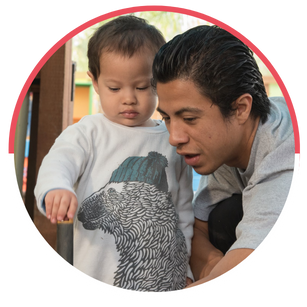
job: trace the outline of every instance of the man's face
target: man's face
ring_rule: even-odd
[[[220,112],[219,107],[213,104],[210,99],[201,94],[193,82],[178,79],[164,84],[160,83],[157,84],[157,91],[159,103],[158,110],[164,119],[170,134],[169,141],[171,145],[177,147],[177,153],[184,156],[186,163],[194,168],[197,173],[205,175],[213,172],[222,165],[236,166],[239,160],[241,155],[240,151],[242,142],[242,130],[236,120],[236,115],[225,120]]]

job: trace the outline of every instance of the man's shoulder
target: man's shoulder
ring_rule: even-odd
[[[282,130],[286,130],[290,133],[293,132],[291,117],[286,101],[283,97],[270,97],[271,106],[270,109],[270,114],[267,121],[262,125],[267,129],[272,128],[270,129],[274,131],[273,132]]]
[[[258,129],[256,137],[260,138],[259,146],[265,146],[271,151],[280,146],[282,143],[290,141],[291,144],[294,135],[291,117],[286,101],[283,97],[271,97],[270,100],[271,104],[269,117],[265,123],[260,123]]]
[[[271,112],[267,121],[263,124],[259,125],[252,149],[250,161],[251,168],[258,179],[259,180],[275,175],[280,172],[293,169],[294,163],[295,146],[294,143],[294,133],[290,114],[286,103],[283,97],[274,97],[270,99],[271,103]]]

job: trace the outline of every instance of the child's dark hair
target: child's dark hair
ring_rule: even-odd
[[[157,82],[166,83],[177,79],[190,80],[195,84],[203,95],[211,99],[212,103],[217,105],[225,119],[232,115],[233,111],[233,102],[243,94],[248,93],[252,96],[253,100],[251,114],[255,118],[260,117],[263,123],[265,122],[270,111],[270,102],[267,96],[260,71],[253,56],[253,52],[240,40],[228,32],[216,26],[200,26],[191,29],[182,34],[175,37],[161,48],[154,59],[153,68],[153,86],[156,86]]]
[[[103,52],[117,52],[129,57],[133,56],[136,52],[145,47],[155,55],[155,54],[164,43],[165,45],[165,40],[161,32],[152,25],[148,24],[146,20],[131,15],[126,16],[121,16],[108,22],[97,29],[96,31],[90,39],[88,45],[88,50],[87,54],[89,61],[89,70],[97,81],[100,73],[100,57]]]

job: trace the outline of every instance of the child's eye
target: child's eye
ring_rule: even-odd
[[[115,88],[109,87],[109,88],[112,92],[116,92],[120,89],[119,88]]]
[[[137,87],[137,90],[142,90],[140,91],[145,90],[149,87],[149,86],[145,86],[147,87]]]

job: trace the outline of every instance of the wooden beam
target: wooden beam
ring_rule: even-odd
[[[43,159],[53,144],[55,140],[59,135],[68,125],[72,124],[72,119],[73,101],[71,101],[72,72],[71,49],[71,41],[68,41],[53,54],[42,68],[40,72],[40,85],[39,104],[37,128],[37,144],[36,167],[36,178],[40,166]],[[34,214],[34,223],[47,242],[56,250],[56,226],[47,221],[45,216],[41,215],[35,205]]]

